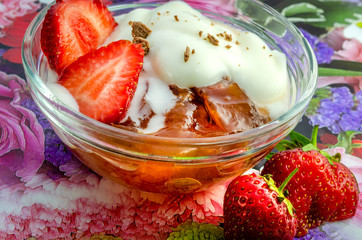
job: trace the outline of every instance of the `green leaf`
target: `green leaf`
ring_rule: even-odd
[[[361,148],[362,147],[362,143],[352,143],[352,149],[355,148]]]
[[[362,76],[362,64],[361,62],[351,61],[338,60],[334,60],[328,64],[320,64],[319,67],[319,76]]]
[[[301,134],[297,132],[293,131],[289,134],[289,136],[290,138],[292,142],[293,142],[301,148],[306,145],[311,143],[311,142],[308,138]]]
[[[323,14],[323,9],[321,9],[312,4],[304,2],[302,2],[298,3],[292,4],[284,8],[281,12],[281,14],[288,18],[290,21],[295,22],[322,22],[326,20]]]
[[[279,142],[275,147],[278,151],[282,151],[290,149],[298,148],[298,146],[294,143],[290,141],[286,140],[283,140]]]
[[[319,67],[318,70],[318,75],[321,76],[362,76],[362,71],[354,71],[339,69],[329,68]]]
[[[271,159],[272,157],[275,153],[274,152],[270,152],[265,158],[267,160]]]
[[[356,136],[354,135],[362,134],[362,132],[358,131],[345,131],[347,132],[342,132],[338,135],[337,139],[338,139],[337,145],[336,143],[333,147],[342,147],[346,149],[346,153],[352,153],[352,151],[354,147],[352,143],[352,139]]]
[[[326,19],[326,21],[322,22],[316,22],[312,23],[313,26],[323,28],[333,27],[337,24],[343,24],[345,25],[350,24],[350,20],[355,20],[359,19],[357,14],[362,12],[362,7],[352,3],[347,2],[343,2],[340,0],[319,0],[317,6],[322,9],[324,10],[324,15]],[[311,0],[314,2],[316,1]]]
[[[331,92],[329,87],[324,87],[322,88],[318,88],[315,93],[308,106],[306,111],[306,115],[315,115],[320,105],[321,98],[322,100],[331,96]]]
[[[303,4],[310,4],[314,6],[318,11],[322,10],[324,12],[316,14],[317,16],[320,14],[324,17],[324,21],[320,20],[321,16],[314,21],[311,22],[312,18],[305,18],[304,23],[317,27],[322,28],[330,28],[336,25],[345,25],[350,24],[351,21],[355,21],[359,19],[362,11],[362,6],[359,6],[355,3],[348,2],[339,0],[303,0]],[[264,0],[265,3],[268,4],[277,10],[282,13],[283,10],[289,6],[300,3],[300,0],[282,0],[278,1],[268,0]],[[292,21],[295,16],[291,16],[290,20]],[[300,22],[300,19],[297,20]]]
[[[311,143],[311,144],[306,145],[301,149],[304,151],[309,151],[314,150],[318,151],[320,150],[316,147]]]
[[[317,147],[317,139],[318,135],[319,125],[315,125],[313,128],[310,140],[312,144],[313,144],[316,149]]]

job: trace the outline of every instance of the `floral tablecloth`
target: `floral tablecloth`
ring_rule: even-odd
[[[189,218],[198,223],[208,223],[219,225],[222,221],[223,196],[226,189],[224,185],[194,195],[174,196],[141,193],[118,185],[97,175],[77,160],[58,138],[45,118],[35,105],[29,94],[21,61],[21,44],[24,33],[28,25],[38,12],[51,1],[19,0],[1,0],[0,5],[0,239],[166,239],[172,229]],[[362,51],[362,0],[288,0],[280,1],[266,0],[265,2],[281,12],[298,26],[314,48],[321,69],[318,84],[318,89],[303,119],[295,130],[309,137],[313,125],[319,125],[318,145],[332,153],[338,152],[342,153],[342,163],[346,164],[354,173],[361,189],[362,185],[362,77],[354,76],[356,71],[361,73]],[[352,219],[326,224],[310,231],[303,239],[362,239],[362,195],[357,212]],[[227,11],[234,6],[234,0],[196,1],[189,0],[188,3],[219,11]],[[338,69],[330,76],[329,67]],[[112,0],[105,3],[112,4]]]

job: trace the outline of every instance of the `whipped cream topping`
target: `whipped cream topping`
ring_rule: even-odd
[[[289,104],[289,82],[285,55],[279,51],[271,50],[263,40],[251,32],[244,32],[208,18],[182,1],[173,1],[151,10],[145,9],[137,9],[115,18],[119,25],[111,35],[106,44],[121,39],[127,39],[132,41],[132,22],[140,21],[152,31],[147,38],[150,48],[149,54],[145,56],[144,63],[149,62],[153,70],[151,74],[146,71],[141,74],[140,79],[145,75],[160,79],[168,85],[176,85],[181,88],[202,87],[214,84],[227,76],[241,87],[257,106],[268,110],[271,118],[276,118],[287,111]],[[187,48],[191,51],[186,62],[184,56]],[[161,103],[171,101],[164,99]]]

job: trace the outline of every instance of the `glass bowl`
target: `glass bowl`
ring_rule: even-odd
[[[311,48],[298,29],[277,12],[271,8],[257,1],[249,0],[236,2],[234,10],[221,12],[210,9],[200,9],[203,14],[218,21],[255,33],[260,37],[272,48],[284,52],[287,57],[291,96],[289,109],[286,113],[264,125],[248,131],[224,136],[201,138],[177,138],[146,135],[104,124],[71,109],[62,103],[61,99],[57,99],[47,87],[45,83],[48,77],[44,68],[44,58],[40,45],[40,32],[45,14],[49,7],[42,10],[31,23],[25,34],[22,49],[22,58],[27,80],[33,99],[50,122],[58,135],[71,151],[86,165],[100,175],[126,186],[148,192],[182,194],[204,190],[216,184],[222,184],[256,165],[270,152],[279,141],[289,134],[300,120],[315,91],[317,79],[317,65],[315,57]],[[136,8],[153,8],[166,1],[151,2],[143,3],[129,1],[125,3],[119,3],[108,6],[115,16],[128,12]],[[199,3],[193,7],[203,7]]]

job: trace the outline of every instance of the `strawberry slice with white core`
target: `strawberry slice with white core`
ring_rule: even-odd
[[[79,111],[88,116],[99,121],[109,124],[118,122],[125,116],[137,86],[139,75],[143,65],[143,61],[144,51],[140,44],[133,44],[129,41],[125,40],[120,40],[86,54],[65,68],[57,83],[65,87],[75,99],[79,106]]]
[[[45,56],[46,56],[51,67],[59,74],[60,74],[65,67],[74,61],[79,57],[87,53],[96,49],[104,43],[107,38],[117,25],[111,13],[103,3],[102,0],[57,0],[55,4],[50,7],[44,19],[43,26],[41,32],[41,46]]]

